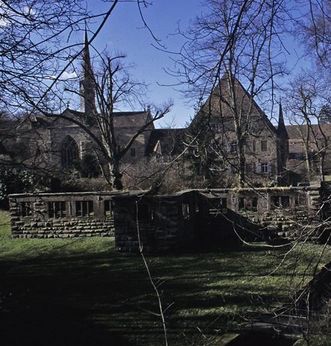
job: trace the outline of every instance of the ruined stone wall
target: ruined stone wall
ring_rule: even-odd
[[[318,186],[298,187],[250,188],[234,189],[191,190],[169,195],[145,195],[143,191],[138,192],[110,193],[103,192],[40,194],[18,194],[10,196],[10,208],[13,237],[38,238],[93,236],[115,236],[116,249],[123,252],[137,252],[139,248],[138,231],[145,252],[182,250],[197,245],[206,238],[213,238],[225,244],[232,240],[234,236],[233,227],[257,227],[262,232],[270,228],[283,233],[288,236],[302,230],[308,233],[318,225],[324,216],[320,211],[324,191]]]
[[[58,238],[81,237],[104,236],[114,236],[114,226],[111,202],[111,194],[103,193],[57,193],[55,194],[16,194],[10,196],[10,207],[12,234],[13,238]]]
[[[139,248],[139,244],[138,237],[140,237],[140,244],[143,248],[143,252],[153,252],[157,251],[164,252],[182,250],[190,247],[196,239],[195,228],[196,223],[194,209],[194,191],[189,193],[169,196],[139,196],[135,195],[129,196],[115,196],[114,201],[115,243],[117,250],[121,252],[138,252]]]
[[[229,190],[229,208],[233,210],[241,216],[246,218],[251,222],[258,224],[262,227],[266,227],[277,228],[281,231],[286,232],[296,232],[298,229],[298,225],[310,225],[313,227],[320,221],[321,217],[319,211],[321,204],[320,185],[315,186],[299,187],[280,187],[248,189]]]

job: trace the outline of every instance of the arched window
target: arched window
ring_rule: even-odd
[[[64,140],[62,144],[61,151],[61,158],[62,168],[64,169],[68,169],[73,168],[75,164],[79,159],[79,151],[78,146],[76,142],[72,137],[68,136],[64,139]]]

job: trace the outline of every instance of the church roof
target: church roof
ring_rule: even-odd
[[[222,107],[220,107],[220,104],[215,104],[213,100],[215,98],[218,102],[221,100],[220,95],[225,100],[228,96],[228,87],[226,83],[228,77],[229,78],[228,74],[225,74],[221,79],[219,84],[216,86],[207,100],[202,106],[194,118],[190,126],[197,124],[199,119],[209,113],[204,111],[210,103],[211,107],[210,117],[219,115],[220,109],[224,107],[224,108],[228,108],[227,107],[224,101],[221,101]],[[237,99],[237,103],[242,107],[246,107],[256,111],[251,111],[251,115],[259,115],[267,127],[272,133],[277,134],[277,130],[265,113],[260,107],[255,100],[245,88],[242,84],[237,78],[233,77],[236,91]],[[226,111],[224,116],[228,117],[228,113]]]
[[[181,152],[183,148],[183,141],[185,133],[187,129],[183,128],[177,128],[175,129],[154,129],[151,133],[150,138],[148,144],[146,148],[146,155],[150,155],[156,152],[163,155],[174,155]]]
[[[147,124],[151,119],[150,113],[147,111],[134,111],[130,112],[114,112],[114,126],[117,128],[141,128]],[[65,119],[61,118],[60,114],[50,114],[49,116],[45,115],[32,115],[25,118],[21,121],[23,122],[27,121],[33,126],[43,127],[46,128],[50,126],[54,126],[56,124],[54,122],[60,119],[67,121],[69,121]],[[62,114],[68,117],[73,116],[79,119],[84,119],[85,113],[83,112],[70,109],[66,109]],[[151,124],[151,125],[153,129],[153,124]]]
[[[313,136],[318,139],[323,139],[324,134],[327,137],[331,137],[331,124],[313,124],[309,126],[310,132],[309,134]],[[293,139],[299,139],[301,140],[307,136],[308,125],[287,125],[286,128],[290,140]]]

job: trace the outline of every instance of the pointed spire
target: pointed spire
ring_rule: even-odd
[[[87,29],[85,26],[84,43],[83,58],[83,62],[84,74],[86,75],[89,71],[91,68],[90,54],[89,47],[89,43]]]
[[[85,26],[84,42],[84,46],[82,54],[82,61],[83,77],[81,81],[81,93],[82,97],[81,104],[81,110],[85,113],[86,119],[90,118],[96,110],[95,99],[95,83],[93,71],[90,56],[89,43],[87,29]]]
[[[284,119],[283,113],[281,99],[279,102],[279,109],[278,126],[277,131],[278,135],[284,136],[284,134],[287,138],[288,136],[285,124]]]

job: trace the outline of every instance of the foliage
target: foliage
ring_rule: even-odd
[[[95,178],[99,176],[100,176],[100,170],[99,163],[97,159],[94,155],[90,153],[85,153],[79,165],[79,170],[83,178]]]
[[[37,190],[41,188],[45,189],[48,184],[47,178],[44,177],[23,169],[16,169],[8,167],[0,167],[0,203],[4,201],[8,196],[9,194],[14,193],[32,192]]]

